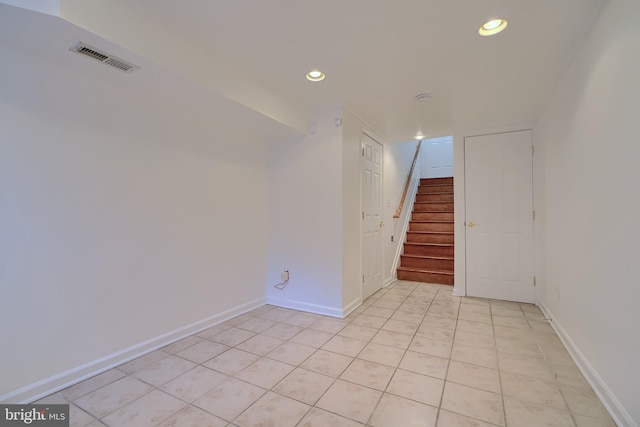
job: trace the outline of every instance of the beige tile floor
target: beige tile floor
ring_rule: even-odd
[[[451,287],[399,281],[375,294],[344,320],[270,306],[264,306],[184,339],[42,399],[38,403],[71,403],[71,426],[249,427],[253,426],[356,427],[486,427],[553,426],[598,427],[616,426],[537,307],[533,305],[451,296]]]

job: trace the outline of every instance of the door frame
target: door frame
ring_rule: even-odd
[[[364,148],[364,138],[367,137],[381,146],[381,175],[380,198],[380,203],[381,221],[384,217],[384,167],[385,145],[380,139],[366,129],[362,129],[360,133],[359,156],[359,178],[360,208],[359,213],[364,212],[363,195],[363,184],[362,175],[364,164],[362,152]],[[364,268],[365,254],[363,245],[364,229],[364,221],[360,220],[360,276],[362,279],[360,283],[360,300],[364,302]],[[381,240],[379,248],[378,247],[381,263],[381,276],[380,289],[384,288],[384,247]]]
[[[477,184],[475,180],[465,182],[465,236],[468,256],[472,243],[475,249],[474,258],[466,257],[466,291],[468,296],[472,280],[474,295],[514,301],[531,303],[535,301],[535,290],[533,230],[534,219],[533,198],[533,169],[532,130],[527,130],[496,133],[479,136],[467,136],[464,141],[465,155],[465,166],[470,166],[466,161],[473,160],[473,166],[492,176],[484,176],[485,183],[478,189],[480,193],[469,193],[470,184]],[[496,254],[487,258],[488,265],[479,261],[484,255],[488,255],[486,246],[477,246],[478,233],[492,229],[492,223],[495,228],[493,237],[499,241],[500,255]],[[503,217],[504,221],[497,221],[495,216],[487,214],[505,215],[504,211],[496,207],[510,200],[515,201],[517,215]],[[509,243],[504,243],[504,237],[517,233],[517,240],[510,239],[512,244],[517,245],[519,255],[506,264],[509,255],[504,251]],[[488,267],[495,262],[494,271],[489,277],[482,277],[477,274],[472,278],[469,274],[472,268],[475,271],[484,265]],[[486,200],[476,198],[482,191],[484,187],[501,203],[486,205]],[[494,153],[498,156],[511,149],[515,149],[515,157],[506,163],[498,157],[491,156],[487,158],[487,153]],[[510,168],[517,178],[505,181],[501,173],[496,173],[496,167]],[[511,190],[511,196],[505,199],[504,189],[495,191],[504,186],[505,182],[514,183],[521,182],[520,186]],[[505,267],[517,265],[516,276],[511,278],[512,283],[505,276]],[[468,229],[474,225],[470,221],[479,221],[487,226],[473,232]],[[474,200],[474,213],[469,212],[470,200]],[[476,154],[472,157],[468,157],[471,150]],[[465,175],[469,174],[470,170],[465,169]],[[469,240],[471,235],[475,235],[475,239]],[[473,178],[482,178],[475,174]]]
[[[524,131],[532,131],[532,146],[536,149],[536,126],[530,122],[519,125],[485,129],[461,129],[453,132],[454,142],[454,201],[456,208],[454,214],[454,236],[455,240],[454,283],[453,295],[463,297],[467,295],[466,252],[466,235],[467,229],[465,224],[466,204],[465,181],[465,138],[470,137]],[[534,222],[532,263],[534,275],[539,282],[544,279],[540,274],[540,268],[538,261],[541,249],[540,244],[540,237],[541,229],[537,218]],[[532,174],[533,172],[533,210],[537,210],[537,203],[539,195],[537,193],[538,181],[542,175],[541,167],[537,160],[537,153],[534,152]],[[539,300],[539,286],[535,286],[534,291],[534,298],[536,305]]]

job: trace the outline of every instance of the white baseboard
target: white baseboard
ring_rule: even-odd
[[[293,300],[285,298],[274,297],[267,295],[267,304],[285,308],[293,309],[312,313],[325,315],[333,317],[341,318],[345,317],[342,308],[333,307],[309,303],[307,302]]]
[[[224,321],[264,305],[266,301],[264,297],[249,302],[185,326],[103,357],[59,373],[0,396],[0,403],[14,403],[27,404],[56,392],[155,350],[216,325]]]
[[[467,295],[466,294],[463,289],[461,292],[461,290],[454,286],[452,291],[452,295],[455,296],[463,297]]]
[[[346,317],[362,304],[362,302],[363,302],[361,297],[359,297],[355,299],[350,303],[347,306],[343,307],[343,318]]]
[[[537,302],[539,306],[546,318],[550,320],[549,324],[553,328],[579,369],[615,422],[618,426],[639,427],[629,414],[585,356],[571,338],[563,327],[557,321],[552,312],[541,302]]]

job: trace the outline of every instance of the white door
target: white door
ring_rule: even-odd
[[[465,138],[466,260],[466,273],[467,295],[530,303],[534,302],[533,259],[532,135],[530,130]]]
[[[428,178],[449,177],[453,176],[453,138],[451,136],[447,137],[428,139],[423,141],[421,159],[422,157],[421,178]]]
[[[362,294],[363,300],[381,288],[383,283],[382,235],[381,230],[383,225],[382,218],[382,182],[383,146],[363,133],[362,142],[361,175],[362,237],[362,269],[363,277]]]

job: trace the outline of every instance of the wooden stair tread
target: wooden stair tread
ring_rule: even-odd
[[[453,223],[453,221],[451,220],[411,220],[408,222],[413,223],[448,223],[446,224]]]
[[[444,270],[430,269],[424,269],[413,267],[403,267],[402,266],[398,267],[399,272],[400,271],[414,272],[421,273],[441,274],[444,275],[453,276],[455,272],[451,271]]]
[[[450,285],[454,284],[454,225],[454,215],[455,211],[453,178],[449,177],[421,179],[412,211],[406,236],[407,240],[404,244],[404,252],[401,256],[401,265],[397,267],[397,273],[398,279],[403,280]]]
[[[454,177],[452,176],[445,176],[447,177],[442,177],[424,178],[420,178],[420,181],[433,182],[451,182],[451,184],[454,180]]]
[[[409,257],[419,259],[426,259],[447,260],[452,260],[455,258],[452,256],[445,256],[439,255],[437,256],[429,255],[409,254],[403,254],[400,256],[405,257]]]
[[[403,244],[408,245],[427,246],[433,246],[448,247],[452,247],[455,245],[452,243],[432,243],[414,242],[406,242]]]
[[[437,234],[450,235],[454,234],[454,232],[448,231],[422,231],[418,230],[414,231],[410,230],[406,232],[408,233],[421,234]]]
[[[453,214],[454,216],[454,211],[427,211],[413,210],[411,220],[424,221],[434,220],[447,221],[454,221]]]

